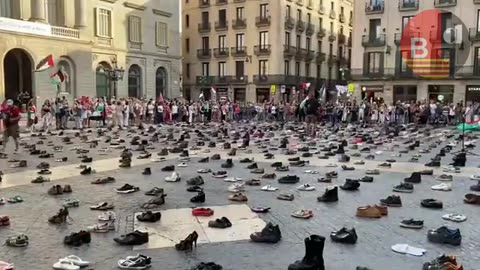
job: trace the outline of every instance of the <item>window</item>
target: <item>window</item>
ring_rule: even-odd
[[[220,25],[226,25],[226,10],[224,9],[222,9],[218,11],[218,17]]]
[[[244,7],[237,7],[236,12],[236,18],[239,19],[243,19],[244,15]]]
[[[268,75],[268,60],[259,60],[259,75]]]
[[[342,5],[340,13],[343,15],[344,15],[344,7]]]
[[[189,16],[190,15],[186,14],[185,19],[185,24],[186,28],[189,28],[189,22],[190,24]]]
[[[333,33],[334,31],[334,23],[332,22],[330,22],[330,32]]]
[[[190,51],[190,40],[191,39],[187,38],[185,40],[185,49],[188,54]]]
[[[210,48],[209,43],[209,37],[202,37],[202,49],[207,50]]]
[[[480,9],[478,10],[477,11],[477,24],[476,22],[477,32],[479,32],[480,30]],[[1,9],[0,7],[0,11],[1,13]]]
[[[307,13],[307,21],[310,25],[311,21],[311,14],[309,13]]]
[[[141,18],[136,16],[129,16],[129,41],[132,42],[137,43],[141,43],[142,41],[142,25]]]
[[[381,63],[383,56],[381,52],[371,52],[369,53],[368,54],[368,73],[371,74],[379,73],[381,72],[380,67],[382,63]]]
[[[333,55],[333,46],[330,42],[329,47],[329,54],[330,56]]]
[[[301,21],[302,17],[302,11],[299,9],[297,9],[297,20],[300,21]]]
[[[244,76],[245,72],[244,74],[244,61],[236,61],[235,64],[235,76],[236,74],[237,78],[239,78],[243,76]]]
[[[369,23],[369,37],[373,39],[377,38],[380,33],[381,24],[381,20],[379,19],[371,19]]]
[[[402,19],[402,32],[403,30],[407,25],[410,19],[411,19],[415,16],[403,16]]]
[[[408,67],[406,63],[403,59],[408,59],[409,51],[400,51],[400,56],[401,58],[399,62],[399,69],[401,73],[404,73],[408,71]]]
[[[475,47],[474,52],[474,75],[476,75],[480,74],[480,47]]]
[[[317,48],[318,52],[322,52],[323,51],[322,46],[322,44],[323,46],[322,41],[319,40],[317,43]]]
[[[100,37],[102,37],[111,38],[112,36],[112,23],[111,25],[112,15],[111,10],[110,10],[103,8],[97,8],[97,17],[96,24],[97,22],[96,29],[96,35]]]
[[[260,7],[260,17],[264,18],[268,17],[268,4],[261,4]]]
[[[12,16],[12,0],[0,0],[0,17],[6,17],[11,18]],[[17,1],[19,0],[14,0]]]
[[[156,25],[156,45],[160,47],[168,47],[168,25],[165,23],[161,22],[157,22]]]
[[[242,32],[241,34],[237,34],[236,37],[236,47],[237,49],[243,47],[244,47],[244,35]]]
[[[300,49],[301,47],[301,35],[297,35],[296,38],[296,45],[297,49]]]
[[[268,47],[269,43],[269,33],[266,31],[259,33],[259,44],[262,49]]]
[[[295,76],[300,76],[300,62],[295,62]]]
[[[316,69],[316,78],[319,79],[321,78],[321,65],[319,64],[317,64]]]
[[[284,75],[290,75],[290,62],[289,60],[285,60],[284,65]]]
[[[73,86],[74,88],[74,83],[72,83],[73,78],[72,67],[69,61],[70,60],[63,59],[61,58],[57,65],[59,70],[63,75],[65,80],[58,85],[60,92],[72,94],[76,94],[74,92]]]
[[[332,0],[331,5],[331,10],[334,10],[334,2]]]
[[[319,26],[321,30],[323,27],[323,19],[321,16],[319,19]]]
[[[343,26],[340,26],[340,31],[339,29],[340,34],[344,34],[344,30]]]
[[[187,63],[186,66],[186,77],[189,78],[190,78],[190,63]]]
[[[203,63],[202,64],[202,76],[209,76],[209,63],[207,62]]]
[[[218,48],[221,49],[225,49],[227,47],[226,44],[226,37],[225,35],[221,35],[219,36],[218,37]]]
[[[289,32],[285,32],[285,44],[286,46],[290,46],[290,34]]]
[[[218,75],[221,77],[225,77],[226,75],[226,62],[219,62],[218,65]]]
[[[202,20],[202,22],[201,20],[202,25],[208,25],[209,21],[209,12],[207,11],[203,12],[202,13],[202,17],[201,15]]]
[[[311,50],[311,39],[312,38],[308,37],[306,39],[306,48],[307,50]]]
[[[310,65],[311,67],[310,63],[305,63],[305,75],[306,77],[310,77]]]
[[[286,7],[286,17],[290,18],[291,16],[291,8],[288,4]]]

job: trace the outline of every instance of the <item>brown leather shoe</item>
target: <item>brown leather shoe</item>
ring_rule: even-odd
[[[357,213],[355,214],[359,217],[376,218],[380,218],[382,215],[379,209],[375,207],[369,205],[367,206],[362,206],[357,208]]]
[[[466,194],[464,198],[464,202],[469,204],[473,204],[480,205],[480,197],[479,195],[468,193],[470,194]]]
[[[378,205],[373,206],[378,209],[380,212],[382,216],[384,216],[388,215],[388,207],[386,206]]]

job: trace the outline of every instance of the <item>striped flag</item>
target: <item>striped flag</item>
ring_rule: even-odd
[[[450,73],[450,59],[446,58],[430,59],[424,58],[426,59],[416,59],[404,59],[406,63],[414,73],[422,77],[426,77],[434,79],[445,78],[449,77]]]

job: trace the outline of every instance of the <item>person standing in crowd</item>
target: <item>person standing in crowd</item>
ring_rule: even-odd
[[[13,100],[8,99],[4,107],[1,108],[1,112],[4,125],[5,128],[3,136],[3,143],[2,152],[4,153],[6,149],[8,143],[9,137],[12,137],[15,143],[15,148],[14,153],[17,153],[19,149],[19,123],[21,116],[20,114],[21,112],[20,108],[14,104]]]
[[[27,129],[31,131],[35,130],[34,129],[34,125],[38,123],[36,114],[37,110],[33,100],[30,100],[27,105]]]
[[[122,105],[123,113],[123,125],[124,127],[128,127],[129,126],[130,112],[130,105],[128,100],[125,100],[124,104]]]
[[[171,108],[172,119],[175,124],[178,121],[179,109],[177,104],[175,103],[177,102],[173,102]]]
[[[49,131],[51,116],[52,112],[52,108],[49,100],[47,99],[42,106],[42,112],[41,110],[42,116],[42,130],[47,132]]]
[[[150,99],[147,104],[146,107],[146,117],[145,122],[150,124],[154,123],[154,115],[155,105],[153,99]]]
[[[73,106],[72,111],[74,119],[75,127],[75,129],[82,130],[83,128],[82,122],[82,118],[83,110],[82,112],[83,107],[80,102],[79,100],[75,100]]]
[[[154,123],[158,125],[159,124],[163,124],[164,116],[164,109],[163,102],[157,102],[154,110],[155,112]]]
[[[318,110],[320,106],[319,102],[318,101],[313,95],[309,94],[304,106],[303,110],[305,114],[305,117],[307,125],[307,135],[312,136],[310,137],[315,137],[317,119],[318,115]]]

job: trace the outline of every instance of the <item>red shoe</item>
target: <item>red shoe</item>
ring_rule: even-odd
[[[215,213],[214,212],[212,209],[208,208],[194,208],[196,209],[192,209],[192,215],[195,216],[211,216]]]

